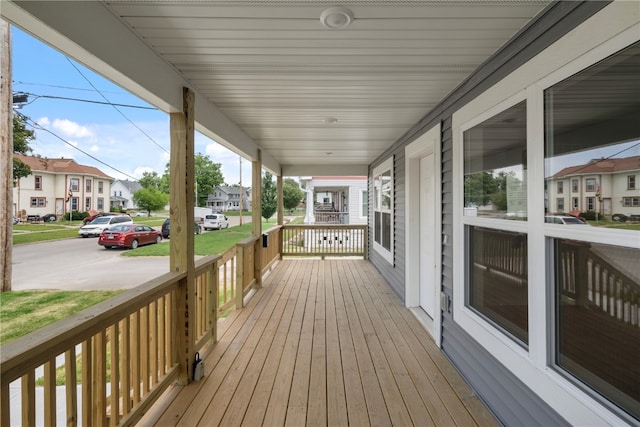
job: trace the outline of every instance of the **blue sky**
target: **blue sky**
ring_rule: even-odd
[[[104,102],[119,104],[153,107],[135,96],[16,27],[12,27],[13,57],[13,93],[29,93],[28,103],[18,110],[46,130],[35,128],[36,138],[31,144],[33,154],[51,158],[59,157],[72,158],[80,164],[95,166],[110,176],[119,179],[141,178],[143,171],[155,171],[162,175],[169,160],[169,116],[164,112],[154,109],[119,107],[117,111],[113,106],[95,103],[47,98],[58,97]],[[221,164],[226,184],[235,184],[239,182],[239,156],[206,137],[196,132],[195,151],[207,155],[215,162]],[[242,181],[246,187],[251,181],[251,162],[243,160]]]

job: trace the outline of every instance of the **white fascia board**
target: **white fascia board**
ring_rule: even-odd
[[[332,164],[328,165],[316,164],[312,165],[306,164],[301,165],[282,165],[283,176],[291,177],[292,176],[314,176],[318,177],[325,176],[368,176],[368,165],[338,164]]]
[[[0,12],[2,17],[132,93],[168,113],[182,111],[182,87],[191,87],[174,68],[159,57],[100,2],[94,1],[2,1]],[[243,155],[250,160],[257,159],[258,145],[203,96],[194,90],[196,97],[196,126],[199,131],[230,149]],[[275,171],[279,171],[279,164],[270,154],[262,152],[262,161],[266,168]]]

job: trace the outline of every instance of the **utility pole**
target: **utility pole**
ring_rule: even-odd
[[[0,191],[1,195],[0,208],[0,218],[4,219],[0,229],[0,253],[1,263],[0,270],[1,292],[11,291],[12,281],[12,250],[13,202],[12,198],[13,192],[13,152],[12,81],[11,46],[11,34],[10,25],[7,21],[0,19],[0,116]]]

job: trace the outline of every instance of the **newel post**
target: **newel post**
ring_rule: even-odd
[[[170,156],[170,227],[171,232],[170,247],[170,270],[176,272],[185,272],[186,276],[180,283],[174,299],[174,319],[175,357],[179,367],[178,384],[187,385],[192,377],[192,359],[195,347],[195,322],[193,318],[195,311],[195,275],[194,252],[194,149],[194,107],[195,93],[187,88],[183,88],[183,111],[170,114],[171,151]]]
[[[261,238],[262,228],[261,222],[262,216],[262,151],[258,149],[257,159],[253,161],[252,176],[252,233],[253,237]],[[254,241],[254,270],[255,286],[258,288],[262,286],[262,254],[261,239]]]

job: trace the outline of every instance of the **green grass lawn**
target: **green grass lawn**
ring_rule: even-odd
[[[34,331],[46,325],[68,316],[115,295],[122,291],[14,291],[0,293],[0,344],[4,343]]]

